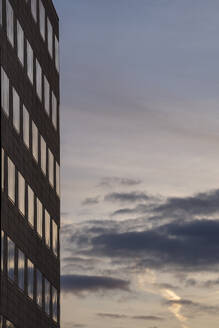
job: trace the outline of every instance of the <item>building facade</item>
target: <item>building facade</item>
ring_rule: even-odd
[[[55,328],[60,326],[60,295],[60,263],[59,240],[60,216],[60,181],[59,177],[60,163],[59,104],[59,22],[52,0],[0,0],[0,53],[1,75],[1,260],[0,293],[0,328]]]

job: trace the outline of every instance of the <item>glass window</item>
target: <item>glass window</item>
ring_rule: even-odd
[[[53,240],[52,238],[53,246],[53,251],[56,256],[58,255],[58,229],[57,225],[53,220],[52,223],[52,234]]]
[[[32,151],[34,159],[38,162],[38,130],[34,122],[32,122]]]
[[[33,299],[34,280],[34,266],[32,262],[28,259],[27,264],[27,288],[28,296]]]
[[[49,181],[52,187],[54,186],[54,157],[51,151],[49,150],[48,149],[49,161]]]
[[[15,246],[13,241],[8,237],[7,239],[7,243],[8,249],[7,247],[8,252],[7,257],[7,264],[8,276],[11,280],[15,280],[14,279],[15,272],[14,274],[15,268]]]
[[[17,49],[18,57],[22,65],[24,65],[24,33],[22,28],[19,22],[17,20]]]
[[[6,27],[8,40],[9,40],[12,46],[14,46],[14,17],[13,10],[9,2],[9,0],[7,0],[6,3]]]
[[[27,40],[27,73],[28,77],[32,84],[33,84],[33,52],[32,48]]]
[[[25,265],[25,257],[23,252],[19,250],[18,251],[18,285],[21,290],[24,290],[24,281]]]
[[[1,176],[2,190],[4,190],[4,178],[5,180],[4,171],[4,151],[2,147],[2,152],[1,165],[2,163],[1,168]]]
[[[13,123],[14,127],[19,134],[20,131],[20,98],[18,94],[14,88],[13,89]]]
[[[34,193],[30,186],[28,186],[28,220],[31,225],[34,226]]]
[[[49,83],[46,77],[44,75],[44,103],[45,109],[48,115],[50,115],[50,88]]]
[[[47,25],[48,33],[47,37],[48,43],[48,50],[51,57],[53,57],[53,29],[50,21],[48,17],[47,21]]]
[[[45,240],[46,244],[50,249],[50,216],[47,210],[45,210]]]
[[[56,323],[57,322],[58,308],[58,301],[57,303],[58,298],[57,295],[57,291],[55,287],[52,287],[52,311],[53,319]]]
[[[25,181],[23,177],[20,173],[19,171],[18,176],[18,205],[19,209],[23,216],[25,215]]]
[[[58,72],[59,72],[59,42],[56,36],[55,37],[55,65]]]
[[[30,0],[31,2],[31,12],[33,17],[36,22],[37,20],[37,1],[35,0]]]
[[[8,156],[8,196],[13,203],[15,203],[15,166],[14,164]]]
[[[42,275],[40,271],[38,269],[36,272],[37,283],[36,288],[37,289],[36,294],[36,301],[38,305],[42,307]]]
[[[42,100],[42,70],[40,65],[37,59],[36,62],[36,88],[37,94],[40,100]]]
[[[41,34],[43,39],[45,40],[45,9],[41,1],[41,0],[39,1],[39,5],[40,17],[39,15],[40,21],[40,32]]]
[[[58,108],[57,98],[55,96],[53,92],[52,93],[52,122],[56,130],[57,128],[57,106]]]
[[[4,269],[4,233],[1,229],[1,271],[5,270]]]
[[[46,143],[43,137],[41,135],[41,167],[42,171],[46,176]]]
[[[29,141],[30,143],[29,136],[30,136],[29,131],[29,114],[25,106],[23,106],[23,139],[24,143],[28,149],[29,147]]]
[[[56,192],[59,197],[60,195],[60,167],[58,163],[56,161]]]
[[[1,68],[1,106],[7,116],[9,116],[9,80],[7,75],[2,67]]]
[[[51,298],[50,289],[50,285],[49,281],[45,278],[44,282],[45,280],[45,311],[49,316],[50,314],[50,304]]]
[[[37,198],[37,230],[38,234],[42,237],[42,233],[43,217],[43,209],[41,201]]]

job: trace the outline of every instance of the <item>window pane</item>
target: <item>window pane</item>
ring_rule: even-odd
[[[52,229],[53,245],[53,251],[56,256],[58,255],[58,229],[57,225],[53,220],[52,223]]]
[[[34,195],[33,191],[29,185],[28,188],[28,220],[31,225],[34,226]]]
[[[41,135],[41,168],[44,174],[46,175],[46,143],[43,137]]]
[[[32,151],[34,159],[38,162],[38,130],[34,122],[32,122]]]
[[[56,192],[59,197],[60,195],[60,167],[58,163],[56,161]]]
[[[17,47],[18,57],[20,61],[22,64],[23,66],[24,62],[24,33],[22,28],[19,22],[17,20]]]
[[[53,29],[51,24],[49,18],[47,20],[48,36],[47,35],[48,39],[48,50],[51,57],[53,57]]]
[[[55,37],[55,63],[57,71],[59,72],[59,42],[56,36]]]
[[[8,156],[8,196],[13,203],[15,203],[15,166]]]
[[[20,131],[20,99],[18,95],[18,94],[14,88],[13,89],[13,123],[14,127],[19,134]]]
[[[57,128],[57,106],[58,108],[57,98],[55,96],[53,92],[52,93],[52,122],[56,130]]]
[[[28,296],[33,299],[33,295],[34,279],[34,267],[32,262],[28,259],[27,264],[27,284],[28,282],[27,286]]]
[[[24,290],[24,279],[25,263],[25,257],[23,252],[19,250],[18,253],[18,285],[20,289]]]
[[[50,87],[47,79],[44,75],[44,103],[45,109],[48,115],[50,115]]]
[[[27,73],[28,77],[30,80],[33,85],[33,51],[28,41],[27,42]]]
[[[45,40],[45,9],[41,1],[42,0],[40,0],[39,4],[40,16],[39,15],[40,19],[40,32],[44,40]]]
[[[50,285],[49,281],[45,278],[45,311],[49,316],[50,314],[50,302],[51,298],[50,291]]]
[[[42,70],[40,65],[37,59],[36,62],[36,88],[37,94],[40,100],[42,100]]]
[[[8,277],[12,280],[14,280],[15,262],[15,246],[13,241],[8,237],[7,240],[8,250],[7,265],[8,273]]]
[[[1,229],[1,271],[4,271],[4,233]]]
[[[48,212],[47,211],[46,209],[45,211],[45,240],[46,244],[50,249],[50,216]]]
[[[54,157],[50,150],[48,151],[49,157],[49,181],[52,187],[54,186]]]
[[[37,230],[38,234],[42,237],[42,231],[43,215],[43,209],[41,201],[37,198]]]
[[[4,151],[2,147],[2,151],[1,164],[2,164],[1,167],[1,185],[2,183],[1,187],[2,185],[2,190],[4,190],[4,182],[5,178],[4,173]]]
[[[19,209],[23,216],[24,214],[25,216],[25,181],[23,177],[20,173],[19,171],[18,176],[18,205]]]
[[[31,2],[31,12],[33,17],[36,22],[37,20],[37,4],[36,0],[30,0]]]
[[[7,36],[12,46],[14,46],[14,17],[13,10],[9,2],[9,0],[7,0],[6,3],[6,22]]]
[[[9,81],[8,77],[3,68],[1,68],[1,106],[7,116],[9,116]]]
[[[57,296],[57,292],[56,288],[52,287],[52,306],[53,320],[57,322],[58,307]]]
[[[42,275],[40,271],[38,269],[36,273],[37,280],[37,284],[36,289],[37,287],[36,297],[36,301],[39,306],[42,306]]]
[[[25,144],[27,147],[28,149],[29,147],[29,114],[25,106],[23,106],[23,140]]]

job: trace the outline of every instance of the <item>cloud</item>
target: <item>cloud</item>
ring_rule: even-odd
[[[149,196],[142,192],[135,192],[123,193],[113,192],[115,193],[111,193],[105,196],[104,200],[106,201],[115,202],[113,201],[125,202],[129,202],[146,201],[150,199],[150,197]]]
[[[117,319],[130,319],[137,320],[154,321],[163,321],[164,319],[162,317],[149,315],[148,316],[144,315],[131,316],[129,315],[121,314],[103,313],[98,313],[97,316],[106,318]]]
[[[129,289],[130,282],[126,280],[118,279],[113,278],[104,276],[96,276],[76,275],[72,275],[68,274],[70,275],[62,275],[61,280],[62,292],[64,293],[79,294],[85,292],[93,292],[93,293],[101,291],[119,290],[128,291]]]
[[[124,186],[128,186],[126,187],[138,185],[142,183],[142,180],[138,179],[127,178],[113,177],[105,177],[101,179],[99,186],[103,186],[110,187],[117,185]]]
[[[95,205],[99,203],[99,197],[97,196],[98,197],[94,197],[86,198],[82,203],[83,206],[91,205]]]
[[[212,270],[219,266],[219,221],[213,220],[206,220],[195,220],[191,222],[176,222],[167,224],[156,228],[143,231],[134,231],[119,233],[104,234],[93,238],[93,251],[103,255],[111,257],[130,258],[137,260],[139,265],[157,268],[164,268],[168,266],[193,270],[201,269]]]
[[[200,312],[201,313],[205,313],[218,314],[219,308],[219,306],[214,306],[208,305],[201,303],[196,302],[186,299],[181,299],[179,300],[169,300],[164,303],[169,304],[177,304],[183,306],[188,310],[191,312],[196,312],[196,313]]]

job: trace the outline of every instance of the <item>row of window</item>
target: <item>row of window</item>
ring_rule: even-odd
[[[0,328],[15,328],[15,326],[11,323],[13,322],[11,322],[5,318],[1,315],[0,316]]]
[[[6,156],[5,152],[2,148],[2,190],[6,190],[8,195],[9,200],[18,208],[20,213],[23,217],[27,219],[30,225],[37,233],[40,238],[44,241],[46,246],[53,252],[55,256],[58,256],[58,237],[59,233],[57,224],[55,222],[51,217],[49,213],[40,200],[36,195],[32,188],[28,185],[21,173],[18,171],[13,162],[8,156]]]
[[[25,145],[28,149],[32,148],[32,154],[35,161],[39,163],[43,174],[48,177],[49,182],[51,186],[55,189],[58,196],[60,195],[60,173],[59,164],[55,160],[53,154],[47,145],[44,138],[40,134],[36,125],[30,118],[30,114],[24,105],[22,105],[20,98],[15,88],[11,84],[7,75],[3,68],[1,66],[1,107],[6,115],[8,117],[12,119],[13,126],[18,134],[22,135],[23,141]],[[11,106],[9,105],[11,100]],[[10,107],[12,109],[10,112]]]
[[[17,54],[20,62],[25,69],[28,77],[31,83],[36,86],[36,93],[39,99],[43,104],[47,114],[51,119],[53,126],[57,131],[58,123],[58,102],[56,97],[54,93],[51,89],[50,85],[47,78],[43,72],[40,63],[34,55],[33,50],[29,42],[24,36],[23,28],[22,27],[18,20],[15,25],[16,29],[16,34]],[[13,10],[10,4],[9,0],[6,0],[6,31],[8,39],[14,47],[14,19]]]
[[[30,8],[32,16],[36,24],[39,26],[40,34],[43,39],[47,44],[48,52],[51,58],[54,62],[56,69],[59,73],[59,42],[57,37],[54,32],[53,27],[49,18],[46,13],[44,6],[41,0],[24,0]],[[15,43],[14,30],[14,15],[13,10],[10,4],[9,0],[6,0],[6,14],[7,16],[6,23],[7,35],[13,47]],[[0,23],[2,26],[2,2],[5,0],[0,0]],[[17,30],[22,29],[18,21]],[[18,35],[22,38],[22,32]],[[21,47],[20,49],[21,53],[22,51]]]
[[[33,263],[15,244],[2,230],[1,232],[1,271],[7,274],[8,278],[16,284],[22,292],[26,294],[30,299],[37,303],[40,308],[45,311],[48,316],[52,317],[53,320],[57,322],[58,316],[58,294],[57,290],[36,267]]]

